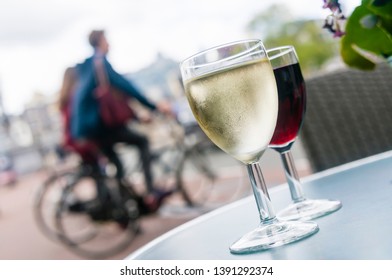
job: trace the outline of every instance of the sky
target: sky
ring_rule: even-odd
[[[275,3],[286,4],[296,19],[313,18],[325,18],[329,11],[322,8],[323,0],[157,0],[1,0],[0,5],[0,89],[6,113],[16,114],[21,112],[25,103],[29,101],[35,91],[51,97],[57,94],[65,68],[82,61],[93,53],[87,42],[88,33],[93,29],[104,29],[110,43],[110,51],[108,58],[115,69],[121,73],[128,73],[136,71],[152,63],[159,52],[178,62],[203,49],[224,43],[250,37],[245,28],[247,23],[256,15]],[[361,0],[341,0],[347,15],[358,4]]]

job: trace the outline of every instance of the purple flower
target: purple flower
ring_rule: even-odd
[[[333,12],[339,11],[337,12],[341,13],[342,12],[340,4],[338,0],[323,0],[324,2],[323,8],[327,8],[329,9]]]
[[[339,37],[343,37],[341,36],[345,35],[345,32],[341,30],[336,30],[334,33],[333,37],[335,38]]]
[[[324,2],[323,8],[325,9],[329,9],[333,12],[326,19],[323,28],[327,29],[328,30],[335,35],[332,36],[334,37],[342,37],[345,33],[342,29],[341,23],[346,19],[342,12],[340,4],[338,0],[323,0]]]

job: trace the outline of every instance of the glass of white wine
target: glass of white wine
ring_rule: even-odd
[[[258,161],[270,143],[276,125],[278,112],[278,99],[277,88],[273,71],[264,47],[260,40],[243,40],[211,48],[189,57],[180,64],[181,72],[187,98],[193,113],[199,125],[209,138],[221,149],[246,165],[248,172],[260,219],[260,223],[257,228],[246,234],[230,246],[230,252],[237,254],[244,254],[267,249],[300,240],[317,232],[319,226],[313,221],[281,221],[276,218]]]

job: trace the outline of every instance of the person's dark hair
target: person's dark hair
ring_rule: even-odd
[[[94,48],[96,48],[99,44],[100,39],[104,36],[104,30],[94,30],[89,34],[88,41],[89,39],[89,44]]]

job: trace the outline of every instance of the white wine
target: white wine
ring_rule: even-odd
[[[274,74],[268,59],[261,59],[252,62],[234,66],[210,73],[185,82],[185,89],[188,100],[194,115],[202,129],[215,144],[230,155],[245,163],[257,162],[271,140],[276,124],[278,109],[278,97]]]

